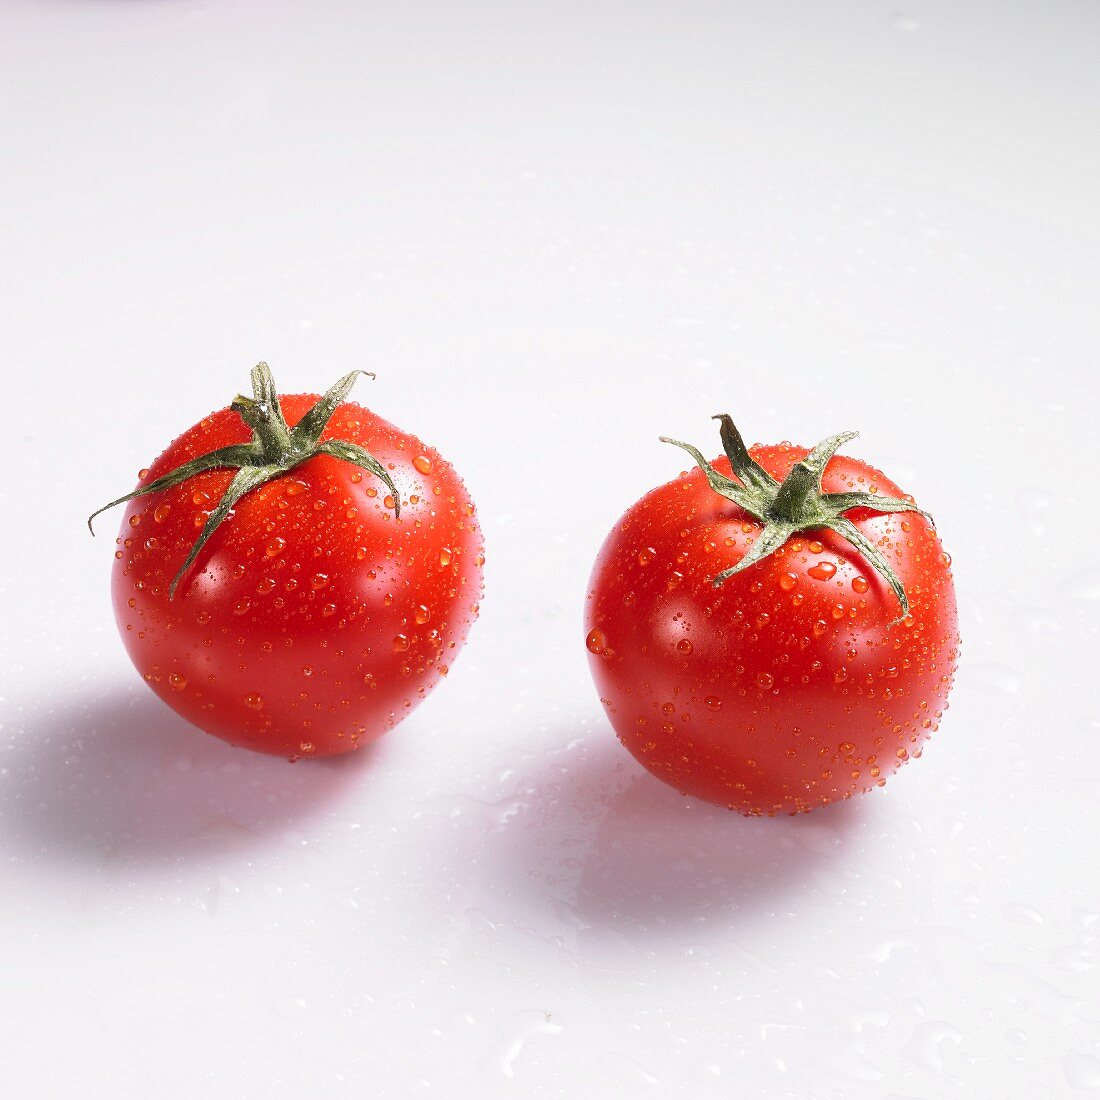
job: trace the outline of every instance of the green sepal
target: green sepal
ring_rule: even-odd
[[[169,599],[174,598],[179,583],[213,533],[244,495],[270,480],[280,476],[320,453],[353,463],[380,478],[393,496],[395,519],[400,517],[400,497],[390,473],[369,451],[348,440],[319,440],[337,407],[345,400],[359,374],[374,378],[372,373],[360,370],[349,372],[322,396],[293,429],[289,428],[282,411],[271,370],[263,361],[250,372],[254,396],[237,395],[230,406],[254,433],[250,443],[227,446],[194,458],[149,483],[101,507],[87,519],[94,536],[93,519],[103,511],[143,495],[174,487],[205,471],[218,468],[236,469],[237,471],[169,586]]]
[[[777,551],[793,534],[826,527],[847,540],[884,579],[898,599],[902,614],[889,625],[908,619],[911,607],[902,583],[883,553],[843,514],[858,507],[882,513],[918,512],[932,522],[931,516],[907,500],[862,492],[824,493],[820,481],[829,461],[842,445],[857,437],[857,432],[842,432],[820,441],[806,457],[795,463],[782,483],[778,482],[751,457],[742,436],[727,413],[713,417],[720,422],[722,446],[739,484],[717,471],[695,446],[662,436],[660,440],[682,448],[696,461],[714,491],[734,503],[763,524],[763,529],[738,564],[717,574],[712,580],[716,587]]]

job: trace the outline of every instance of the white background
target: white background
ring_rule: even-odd
[[[330,0],[0,0],[0,314],[2,325],[0,880],[0,1091],[10,1097],[548,1097],[683,1096],[831,1100],[1088,1096],[1100,1092],[1098,638],[1100,527],[1096,521],[1100,8],[1088,2],[571,3],[388,4]],[[662,432],[719,450],[710,414],[728,409],[753,439],[812,441],[845,428],[864,432],[848,450],[880,465],[933,512],[956,565],[965,653],[950,713],[925,755],[874,796],[804,818],[752,821],[682,798],[644,773],[615,742],[588,678],[580,617],[588,571],[602,537],[626,505],[683,466]],[[183,428],[232,397],[262,357],[286,391],[320,390],[352,366],[378,371],[356,395],[454,460],[479,505],[489,554],[483,615],[449,681],[404,725],[355,760],[291,764],[234,750],[190,728],[145,690],[117,640],[108,593],[114,519],[93,542],[82,522]]]

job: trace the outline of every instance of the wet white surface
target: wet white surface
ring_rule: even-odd
[[[1095,511],[1098,101],[1097,8],[1078,3],[409,5],[8,0],[0,6],[1,266],[4,385],[0,765],[0,1088],[9,1096],[699,1096],[828,1100],[1086,1096],[1100,1092],[1098,638],[1100,537]],[[752,438],[809,441],[854,426],[864,434],[850,449],[885,468],[934,512],[956,567],[965,651],[951,710],[925,754],[873,797],[797,820],[749,821],[680,797],[645,774],[613,740],[588,679],[580,620],[587,571],[606,529],[633,499],[682,467],[658,434],[706,442],[716,411],[732,411]],[[110,539],[90,540],[81,524],[182,428],[233,395],[262,356],[286,390],[318,389],[354,365],[379,372],[359,398],[441,448],[463,472],[480,509],[489,554],[483,616],[448,682],[406,724],[358,759],[293,765],[236,751],[187,727],[150,694],[126,662],[109,610]]]

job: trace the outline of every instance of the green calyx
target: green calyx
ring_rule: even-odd
[[[904,587],[883,553],[844,514],[857,507],[882,513],[919,512],[931,521],[931,517],[908,500],[864,492],[825,493],[820,484],[826,466],[840,446],[859,435],[855,432],[844,432],[824,439],[803,459],[795,464],[780,484],[751,457],[741,435],[728,413],[712,417],[720,422],[723,448],[738,482],[717,471],[694,446],[664,436],[661,440],[687,451],[703,471],[711,488],[762,523],[763,530],[739,563],[712,578],[716,587],[775,552],[794,534],[821,528],[830,529],[851,543],[889,585],[902,607],[897,623],[910,616],[910,606]]]
[[[250,443],[226,446],[192,459],[144,486],[101,507],[88,518],[88,525],[93,534],[92,520],[103,511],[143,495],[175,486],[206,470],[228,467],[237,471],[216,508],[211,512],[194,545],[169,586],[169,598],[174,598],[178,584],[208,540],[243,495],[284,474],[318,454],[326,454],[360,467],[381,479],[393,497],[395,518],[400,516],[400,498],[390,474],[375,457],[359,445],[343,440],[319,440],[336,408],[344,401],[360,374],[373,378],[372,373],[356,369],[342,377],[305,415],[293,429],[287,425],[280,406],[272,373],[263,361],[251,370],[253,397],[237,395],[230,406],[253,432]]]

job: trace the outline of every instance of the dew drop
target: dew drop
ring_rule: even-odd
[[[713,711],[717,711],[721,709],[722,703],[721,699],[713,694],[704,698],[704,703],[707,708]]]
[[[586,648],[592,653],[596,655],[601,655],[606,647],[606,640],[604,635],[599,628],[593,628],[588,634],[586,638]]]
[[[262,709],[263,705],[263,700],[261,695],[257,693],[249,693],[245,698],[246,705],[250,708],[256,710]]]
[[[852,581],[852,587],[854,591],[861,594],[867,592],[869,588],[869,581],[864,576],[855,576]]]
[[[418,472],[426,476],[432,474],[433,466],[431,459],[425,455],[418,455],[413,461],[413,465]]]
[[[770,690],[774,685],[774,676],[766,671],[757,674],[756,679],[757,686],[763,690]]]
[[[163,523],[168,517],[171,510],[169,504],[161,504],[154,510],[154,520],[158,523]]]
[[[815,564],[807,570],[808,574],[816,580],[826,581],[833,577],[837,570],[836,565],[831,562],[823,561]]]
[[[393,641],[393,648],[395,652],[406,652],[410,647],[410,641],[407,635],[403,634],[397,634]]]
[[[782,590],[789,591],[794,588],[797,582],[797,575],[792,572],[787,572],[782,575],[779,580],[779,585]]]
[[[440,564],[442,567],[446,567],[450,565],[453,559],[453,551],[449,548],[445,547],[440,550],[439,559]]]
[[[168,680],[171,687],[177,691],[181,691],[187,687],[187,679],[181,674],[174,672],[169,675]]]
[[[417,624],[422,625],[426,624],[430,618],[430,610],[426,605],[421,605],[416,609],[414,617]]]
[[[279,537],[275,537],[268,541],[265,547],[265,554],[269,557],[275,557],[283,550],[286,544],[285,539]]]
[[[656,550],[651,547],[647,547],[638,552],[637,559],[639,565],[643,567],[647,566],[653,559],[656,555]]]
[[[676,647],[677,651],[682,655],[690,655],[693,651],[693,644],[689,639],[683,638],[677,642]]]

